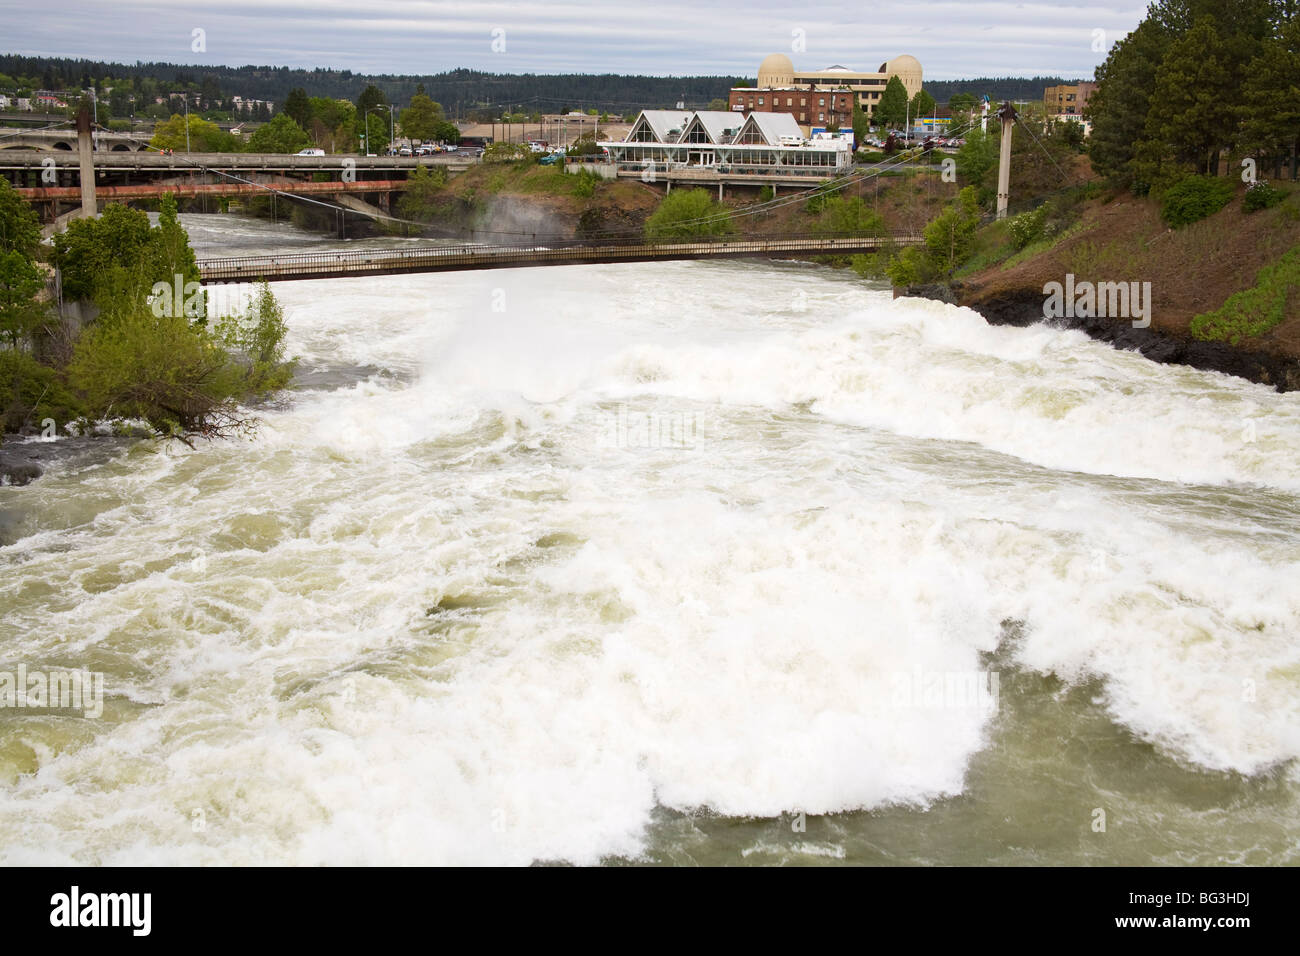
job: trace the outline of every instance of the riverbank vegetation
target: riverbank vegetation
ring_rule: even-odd
[[[1029,319],[1042,302],[1044,283],[1072,274],[1080,281],[1150,283],[1152,329],[1164,334],[1293,359],[1300,358],[1300,284],[1296,273],[1300,247],[1300,156],[1300,101],[1295,94],[1295,78],[1300,75],[1300,9],[1284,0],[1159,0],[1137,29],[1111,48],[1085,113],[1093,126],[1090,138],[1072,149],[1067,130],[1035,124],[1031,132],[1017,125],[1013,137],[1011,217],[980,225],[964,246],[964,257],[947,274],[919,250],[854,261],[866,274],[886,274],[899,284],[947,283],[949,300],[1005,313],[1013,302]],[[997,135],[974,132],[957,155],[957,182],[976,191],[981,210],[992,209],[997,171]]]
[[[287,386],[293,367],[284,354],[285,324],[281,308],[264,284],[242,314],[209,315],[194,256],[170,195],[164,198],[156,227],[144,212],[111,203],[100,217],[73,221],[48,250],[41,245],[35,213],[0,180],[0,425],[5,432],[80,433],[101,422],[130,424],[157,437],[187,442],[249,434],[257,423],[244,404]],[[62,276],[62,301],[78,304],[65,314],[46,285],[53,268]]]
[[[707,189],[676,189],[667,195],[646,221],[644,233],[647,240],[653,242],[718,237],[734,234],[736,229],[729,212]]]

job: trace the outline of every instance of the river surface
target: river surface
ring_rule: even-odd
[[[279,283],[301,381],[251,441],[175,448],[142,441],[100,461],[58,466],[26,488],[0,488],[0,629],[6,667],[85,667],[106,675],[102,717],[0,710],[0,862],[123,863],[1294,864],[1300,859],[1300,397],[1213,373],[1155,364],[1065,330],[992,328],[971,311],[891,295],[849,273],[806,264],[726,261],[532,269]],[[341,245],[239,217],[183,216],[200,256]]]

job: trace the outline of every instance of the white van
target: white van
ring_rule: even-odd
[[[301,156],[325,156],[325,151],[321,148],[313,148],[305,148],[299,151],[296,155]]]

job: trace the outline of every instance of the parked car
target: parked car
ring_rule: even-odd
[[[296,155],[301,156],[324,156],[325,152],[322,148],[309,147],[300,150]]]
[[[412,156],[413,154],[411,147],[407,146],[402,146],[399,150],[399,156],[408,157]]]

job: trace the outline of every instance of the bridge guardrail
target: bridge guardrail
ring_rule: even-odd
[[[873,235],[865,234],[790,234],[777,236],[756,236],[650,242],[637,238],[615,238],[596,243],[574,239],[542,239],[535,242],[508,244],[458,243],[405,250],[357,250],[198,259],[198,266],[205,281],[283,278],[316,275],[377,274],[420,271],[424,265],[432,271],[457,267],[498,267],[508,264],[589,261],[643,260],[721,256],[767,255],[783,253],[813,255],[860,251],[864,245],[914,244],[923,240],[916,234]]]
[[[340,169],[345,159],[359,169],[393,169],[408,170],[423,166],[470,166],[479,163],[478,159],[467,154],[455,153],[415,157],[370,156],[340,153],[323,156],[298,156],[294,154],[260,153],[174,153],[166,156],[154,150],[122,150],[102,149],[95,152],[96,169],[120,167],[157,170],[196,171],[201,167],[221,169],[243,169],[278,168],[320,171]],[[77,150],[0,149],[0,168],[19,168],[40,167],[50,158],[60,167],[78,168],[79,160]]]

